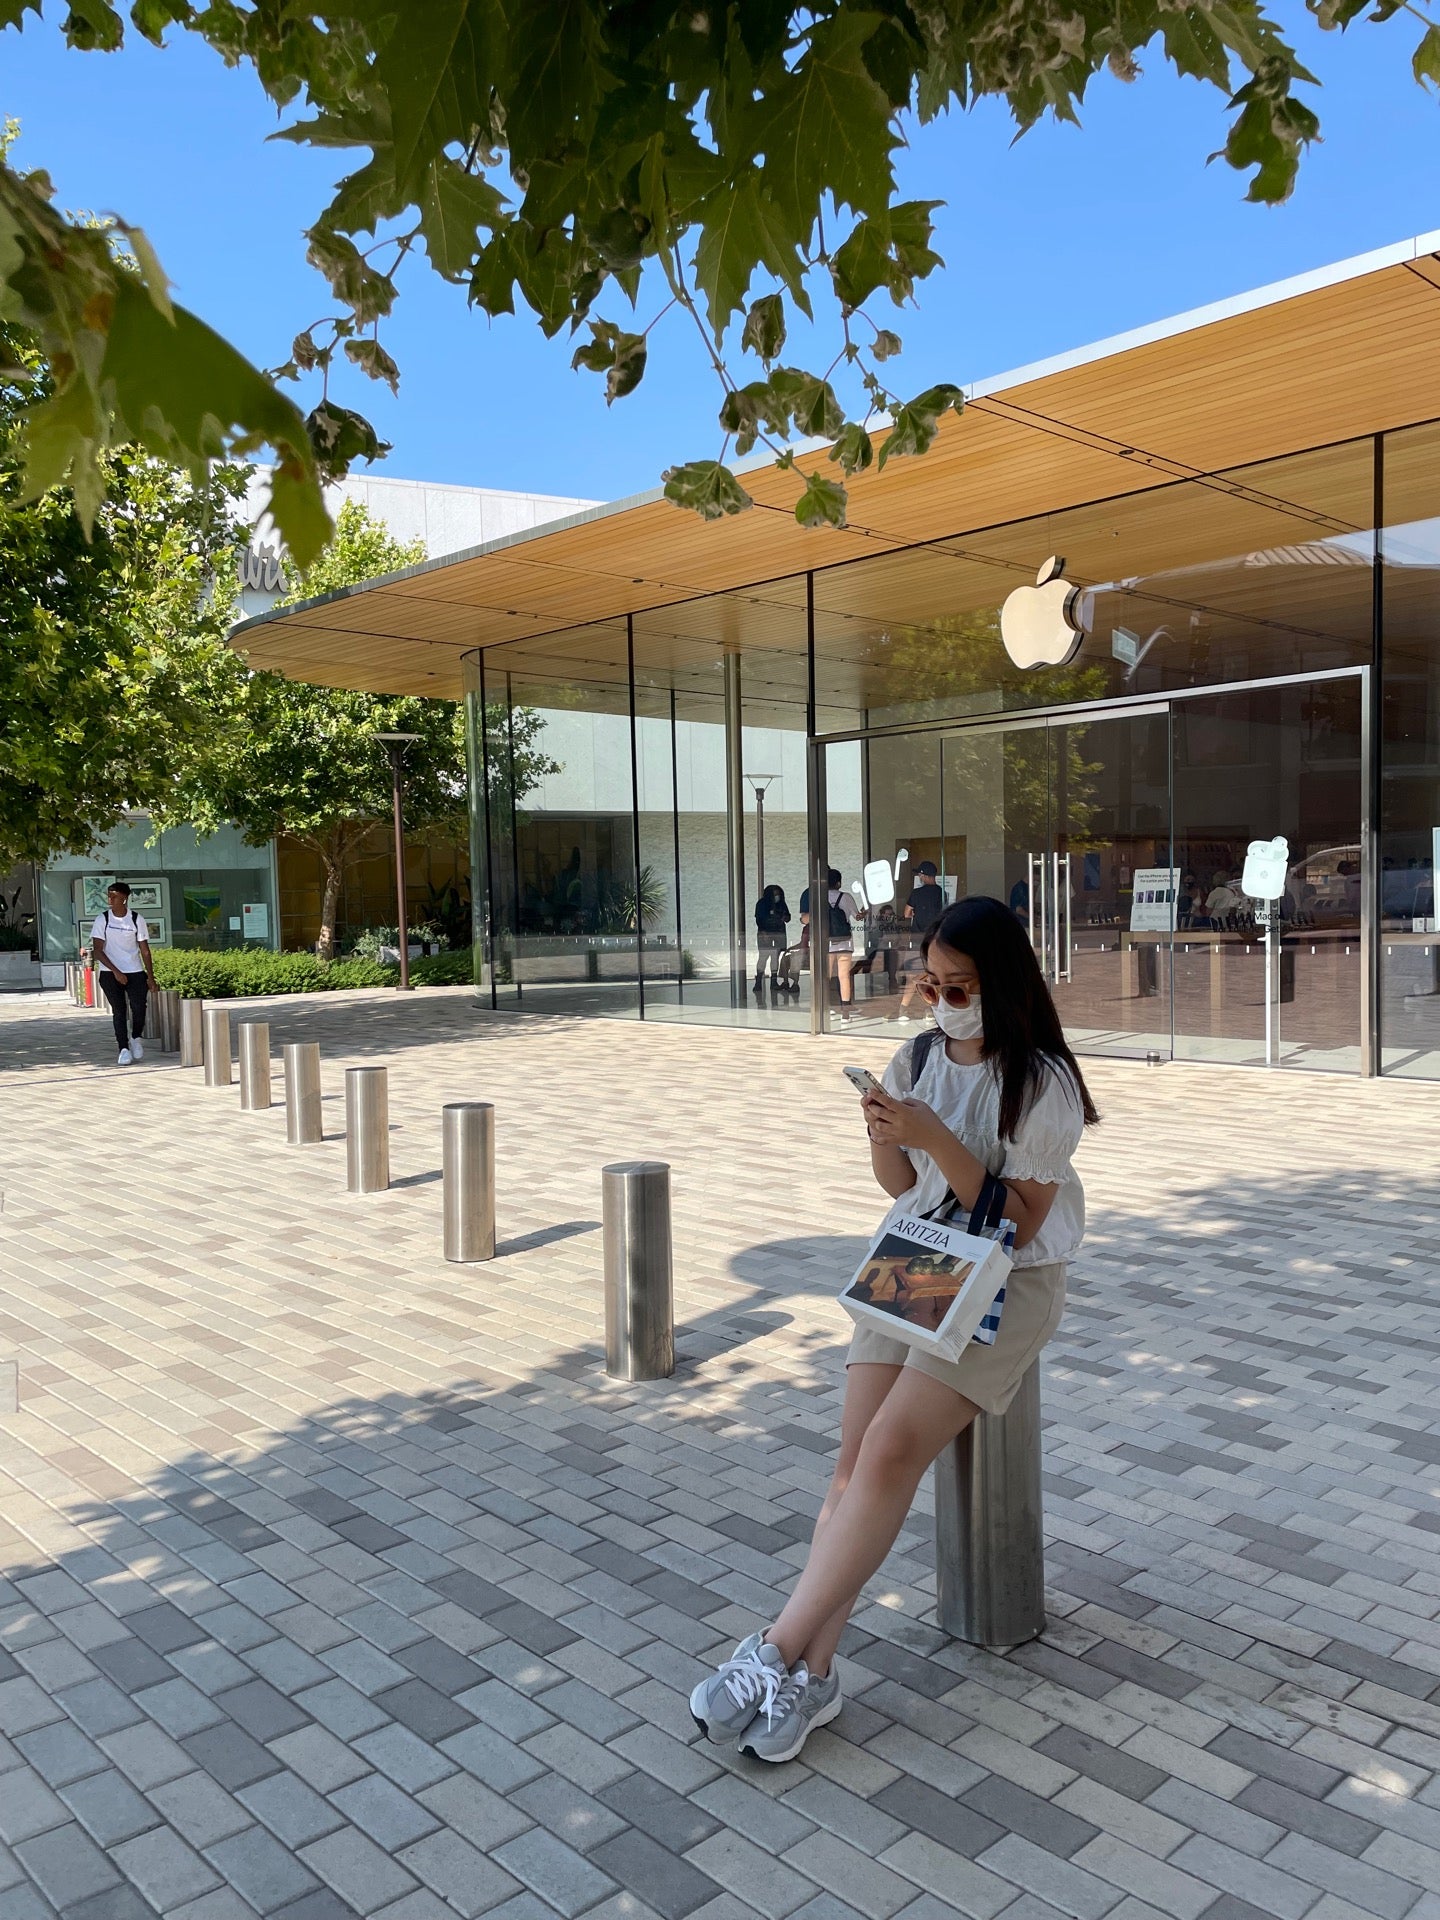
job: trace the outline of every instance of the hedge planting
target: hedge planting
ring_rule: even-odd
[[[216,999],[396,986],[399,978],[399,967],[356,958],[325,963],[309,952],[276,953],[256,948],[213,951],[152,949],[157,985],[179,991],[186,998]],[[473,978],[471,952],[462,950],[415,958],[410,965],[410,979],[415,986],[468,984]]]

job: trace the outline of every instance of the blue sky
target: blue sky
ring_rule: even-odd
[[[1205,157],[1223,142],[1226,122],[1219,94],[1171,75],[1154,55],[1137,85],[1097,81],[1078,128],[1043,126],[1012,145],[1010,123],[992,106],[917,130],[899,168],[906,193],[943,200],[936,243],[948,266],[919,288],[919,305],[890,320],[906,340],[896,384],[909,393],[940,379],[973,379],[1440,226],[1440,103],[1410,79],[1409,58],[1420,24],[1405,13],[1389,23],[1321,36],[1302,15],[1301,54],[1324,83],[1315,96],[1325,143],[1309,152],[1293,200],[1276,210],[1246,204],[1243,177]],[[301,232],[346,167],[336,156],[265,140],[278,120],[252,77],[180,37],[163,53],[139,43],[118,55],[81,55],[65,49],[55,25],[30,18],[24,33],[0,37],[0,110],[23,120],[19,163],[49,168],[66,206],[118,211],[146,228],[183,300],[263,365],[285,358],[294,331],[329,310],[328,290],[305,262]],[[570,371],[567,340],[545,341],[528,316],[491,322],[418,262],[383,338],[403,368],[399,399],[346,370],[336,396],[367,411],[395,447],[383,470],[404,477],[612,499],[654,485],[667,463],[718,452],[717,395],[694,336],[668,320],[652,336],[651,367],[639,391],[607,412],[596,376]]]

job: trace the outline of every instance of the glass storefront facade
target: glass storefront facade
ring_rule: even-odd
[[[1311,1069],[1440,1076],[1440,988],[1434,880],[1440,821],[1440,426],[1418,426],[1152,489],[467,655],[478,978],[488,1002],[633,1017],[741,1021],[823,1030],[840,1018],[841,979],[805,972],[798,992],[756,987],[755,901],[762,881],[784,886],[796,942],[801,891],[833,865],[849,888],[868,862],[888,862],[896,897],[875,902],[853,934],[854,1021],[877,1026],[904,1013],[919,944],[905,911],[918,862],[933,861],[946,896],[983,891],[1008,901],[1030,930],[1076,1045],[1086,1051],[1244,1063]],[[1081,589],[1084,639],[1064,666],[1017,667],[1001,645],[998,610],[1054,554]],[[1286,838],[1289,872],[1268,939],[1238,881],[1249,842]]]

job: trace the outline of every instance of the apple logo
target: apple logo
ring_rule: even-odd
[[[1065,665],[1074,657],[1085,635],[1077,610],[1081,590],[1063,578],[1064,559],[1053,555],[1039,569],[1034,586],[1017,587],[1005,599],[1000,612],[1001,639],[1009,657],[1020,668]]]

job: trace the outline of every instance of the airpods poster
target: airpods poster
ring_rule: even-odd
[[[1133,890],[1130,924],[1130,931],[1174,932],[1176,927],[1176,902],[1181,870],[1175,868],[1135,868],[1133,876]]]

